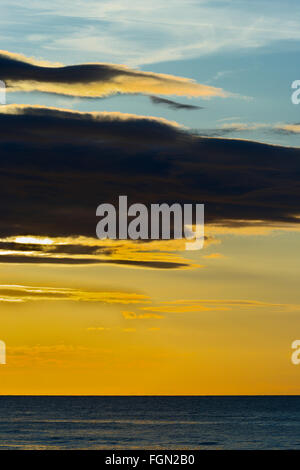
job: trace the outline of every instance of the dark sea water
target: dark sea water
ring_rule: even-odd
[[[0,449],[191,449],[300,449],[300,397],[9,397],[1,396],[0,401]]]

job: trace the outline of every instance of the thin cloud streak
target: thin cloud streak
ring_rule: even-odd
[[[0,285],[0,302],[21,302],[40,301],[44,300],[51,301],[64,301],[87,302],[95,302],[107,304],[139,304],[148,303],[149,299],[146,295],[128,292],[106,291],[88,291],[77,289],[58,287],[35,286],[13,285]]]
[[[204,109],[203,107],[194,105],[184,104],[171,100],[162,98],[157,96],[150,96],[150,98],[153,104],[164,105],[172,109],[177,110],[195,110]]]

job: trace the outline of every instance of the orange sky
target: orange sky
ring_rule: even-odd
[[[90,266],[0,265],[0,277],[1,339],[7,343],[7,365],[0,365],[1,383],[1,394],[201,394],[299,394],[299,368],[291,363],[291,342],[298,338],[300,329],[300,295],[298,287],[298,264],[295,255],[300,235],[295,231],[273,231],[260,234],[215,234],[215,243],[208,243],[204,250],[191,253],[181,252],[182,257],[191,259],[191,267],[184,269],[155,269],[120,267],[108,265]]]

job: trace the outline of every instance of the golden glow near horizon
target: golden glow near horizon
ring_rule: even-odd
[[[99,265],[70,266],[60,265],[0,264],[0,303],[2,323],[1,335],[7,346],[7,364],[0,367],[2,394],[183,394],[299,394],[299,369],[290,363],[291,344],[300,329],[300,294],[298,288],[298,265],[294,255],[299,237],[297,231],[259,231],[255,233],[229,234],[225,232],[217,235],[217,240],[206,245],[204,250],[186,254],[191,264],[203,267],[184,270],[142,268],[138,270],[123,266]],[[72,242],[69,240],[19,236],[12,241],[18,244],[39,244],[45,247]],[[155,242],[155,252],[160,243]],[[84,240],[87,246],[92,240]]]

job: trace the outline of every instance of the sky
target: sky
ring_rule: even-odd
[[[299,241],[300,107],[292,103],[292,81],[299,79],[300,8],[299,1],[275,2],[242,0],[145,2],[117,0],[37,1],[20,2],[1,0],[1,24],[0,79],[6,83],[6,105],[0,105],[0,195],[2,202],[0,233],[0,339],[7,344],[7,365],[0,365],[0,394],[127,395],[233,395],[300,394],[299,368],[291,363],[291,345],[300,332]],[[130,241],[96,239],[96,207],[103,202],[115,202],[120,194],[127,194],[130,201],[147,204],[160,202],[205,203],[205,241],[203,250],[185,252],[183,240]]]

